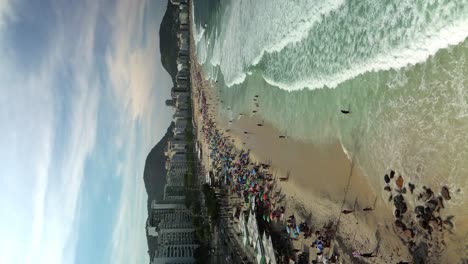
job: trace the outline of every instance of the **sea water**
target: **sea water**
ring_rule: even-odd
[[[449,186],[454,193],[453,200],[447,207],[462,208],[467,205],[468,165],[468,0],[385,0],[381,1],[369,0],[358,1],[346,0],[240,0],[226,1],[194,0],[193,5],[193,30],[198,61],[203,65],[206,76],[216,83],[223,101],[221,112],[232,117],[258,109],[257,115],[290,136],[320,145],[339,141],[350,158],[354,159],[375,187],[382,188],[384,174],[391,168],[419,186],[425,185],[438,190],[442,184]],[[253,95],[259,95],[259,109],[254,106]],[[347,115],[340,113],[342,109],[352,111]]]

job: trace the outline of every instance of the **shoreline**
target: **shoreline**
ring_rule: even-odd
[[[394,232],[392,227],[394,219],[393,214],[379,194],[375,193],[365,177],[357,167],[352,168],[352,163],[338,142],[325,146],[316,146],[289,138],[279,138],[280,132],[270,124],[264,123],[258,126],[261,121],[254,116],[245,114],[241,117],[231,122],[221,115],[218,109],[216,90],[212,83],[204,79],[202,69],[198,64],[192,46],[191,51],[191,70],[193,91],[200,89],[205,93],[209,107],[209,113],[217,122],[216,126],[227,136],[234,140],[234,145],[237,150],[248,149],[253,160],[257,162],[271,162],[271,172],[277,177],[283,177],[289,173],[289,181],[279,182],[277,188],[285,195],[286,215],[296,213],[299,219],[309,221],[314,228],[319,228],[330,221],[339,222],[337,244],[341,250],[344,263],[348,263],[353,261],[349,256],[353,251],[366,252],[377,251],[377,257],[372,259],[372,263],[394,263],[411,260],[411,256],[407,248]],[[206,171],[212,171],[208,146],[201,137],[201,133],[197,133],[202,152],[202,163]],[[201,118],[196,96],[193,99],[194,119],[198,130],[200,126]],[[310,245],[312,241],[306,240],[293,241],[294,248],[299,248]],[[340,212],[344,209],[350,209],[354,207],[356,201],[356,213],[345,215]],[[370,212],[361,211],[366,207],[374,206],[374,210]],[[350,187],[345,199],[345,190],[349,180]],[[307,156],[307,162],[302,158]]]
[[[239,151],[243,149],[250,150],[250,156],[257,162],[271,163],[272,173],[278,177],[291,176],[287,182],[278,182],[278,189],[285,195],[286,213],[300,212],[299,219],[308,219],[314,227],[320,227],[329,221],[339,222],[337,243],[343,252],[343,263],[355,262],[349,257],[353,251],[368,252],[378,248],[376,258],[360,260],[371,263],[396,263],[400,261],[412,261],[412,256],[402,238],[403,233],[395,227],[395,217],[393,213],[394,205],[385,198],[390,195],[372,187],[367,178],[358,167],[354,167],[349,157],[339,142],[319,146],[289,138],[280,139],[281,132],[270,124],[264,123],[257,115],[250,113],[245,113],[240,117],[234,118],[231,123],[219,110],[218,99],[218,91],[215,83],[208,81],[204,78],[203,71],[196,58],[194,45],[191,45],[190,51],[192,86],[194,91],[200,88],[206,96],[209,107],[210,116],[216,121],[216,127],[221,130],[223,135],[227,136],[234,140],[234,146]],[[202,162],[206,171],[211,171],[211,165],[208,147],[198,132],[198,138],[202,151]],[[447,247],[443,258],[454,260],[450,263],[458,262],[456,249]],[[198,130],[201,119],[196,98],[193,98],[194,121]],[[345,215],[340,212],[344,209],[352,209],[356,203],[355,213]],[[306,241],[294,241],[295,248],[300,248]],[[367,207],[374,207],[372,211],[362,211]],[[347,189],[349,179],[349,191]]]

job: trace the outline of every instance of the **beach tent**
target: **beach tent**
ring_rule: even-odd
[[[242,230],[243,240],[242,238],[243,246],[246,247],[250,243],[248,231],[246,223],[244,222],[243,228]]]
[[[210,172],[209,170],[206,174],[205,178],[205,182],[210,185],[211,185],[211,181]]]
[[[252,212],[251,212],[249,217],[248,224],[248,230],[250,230],[250,237],[252,245],[254,248],[254,250],[257,246],[258,238],[259,237],[258,228],[256,217],[254,213]]]
[[[252,244],[253,249],[254,247],[255,252],[257,251],[258,241],[258,231],[252,230],[252,240],[251,238]]]
[[[242,232],[243,240],[243,244],[244,246],[248,245],[250,241],[249,240],[249,235],[247,223],[246,218],[246,216],[243,211],[240,215],[239,222],[239,228]]]
[[[264,249],[261,236],[258,236],[257,239],[257,247],[256,251],[257,255],[256,257],[257,261],[258,264],[266,264],[267,262],[266,263],[265,253],[265,249]]]
[[[271,264],[277,264],[276,259],[274,251],[273,244],[271,238],[271,236],[267,238],[266,234],[264,232],[262,242],[263,240],[263,247],[264,247],[266,263]]]

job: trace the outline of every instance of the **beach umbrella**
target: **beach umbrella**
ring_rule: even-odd
[[[396,183],[396,185],[401,189],[403,187],[404,181],[402,176],[401,175],[397,178]]]
[[[293,238],[297,238],[297,234],[294,232],[292,232],[292,236]]]
[[[321,241],[320,240],[317,244],[316,248],[321,252],[323,251],[323,245]]]

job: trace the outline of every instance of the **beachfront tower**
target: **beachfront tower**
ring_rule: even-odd
[[[165,101],[166,106],[175,107],[175,104],[174,100],[170,99],[169,99]]]

